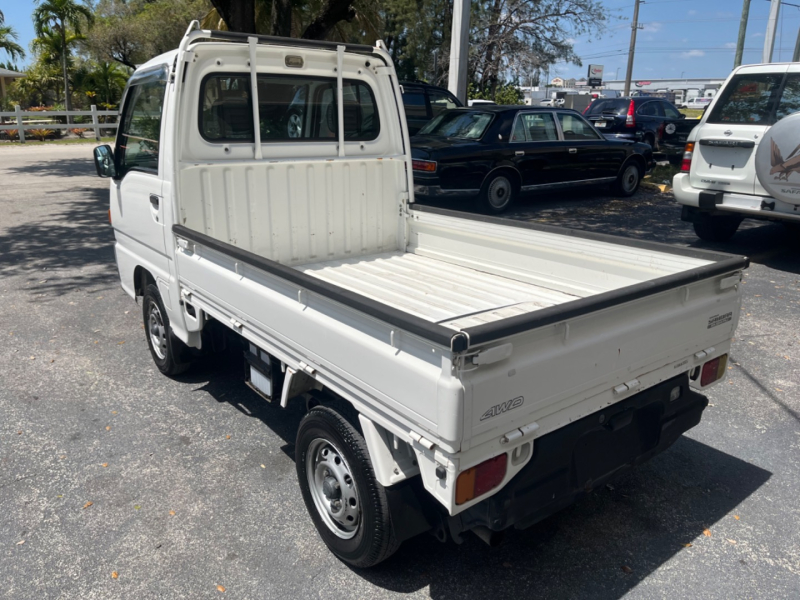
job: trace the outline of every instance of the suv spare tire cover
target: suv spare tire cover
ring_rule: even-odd
[[[796,113],[782,119],[767,130],[756,151],[755,164],[756,174],[760,183],[771,196],[781,201],[800,206],[800,113]]]

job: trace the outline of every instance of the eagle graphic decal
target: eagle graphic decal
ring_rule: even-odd
[[[800,149],[800,144],[795,148],[785,160],[782,156],[780,149],[772,138],[771,141],[771,166],[770,175],[778,175],[773,179],[776,181],[788,181],[789,177],[792,173],[800,173],[800,155],[797,154]]]

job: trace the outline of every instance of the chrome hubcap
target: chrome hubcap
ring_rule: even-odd
[[[300,138],[302,130],[302,121],[300,115],[296,114],[292,114],[288,120],[288,136],[291,138]]]
[[[510,202],[511,194],[511,186],[510,181],[503,177],[498,177],[490,184],[488,192],[488,199],[491,205],[496,208],[502,208]]]
[[[351,539],[356,533],[360,524],[361,512],[357,489],[349,467],[341,452],[328,440],[317,438],[311,442],[306,457],[306,471],[309,488],[318,512],[327,526],[334,534],[343,539]]]
[[[160,360],[165,359],[167,354],[167,343],[166,328],[160,311],[158,307],[155,303],[151,303],[148,318],[148,332],[150,336],[151,344],[154,351]]]

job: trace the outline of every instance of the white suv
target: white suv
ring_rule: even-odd
[[[800,139],[792,140],[799,133],[800,117],[789,117],[800,110],[800,63],[745,65],[733,71],[688,137],[681,170],[673,179],[674,196],[683,206],[682,219],[693,223],[696,234],[703,240],[725,242],[733,236],[744,218],[751,218],[800,223],[800,194],[800,184],[791,181],[800,179],[800,173],[784,172],[783,165],[791,161],[800,149]]]

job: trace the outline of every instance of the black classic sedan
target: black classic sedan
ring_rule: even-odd
[[[415,189],[415,195],[423,197],[459,196],[473,198],[482,212],[497,214],[507,209],[521,192],[551,190],[570,187],[613,184],[616,192],[624,196],[631,196],[636,192],[642,177],[653,165],[652,148],[648,145],[631,141],[606,139],[577,111],[560,108],[516,106],[483,106],[448,110],[440,114],[411,139]]]

